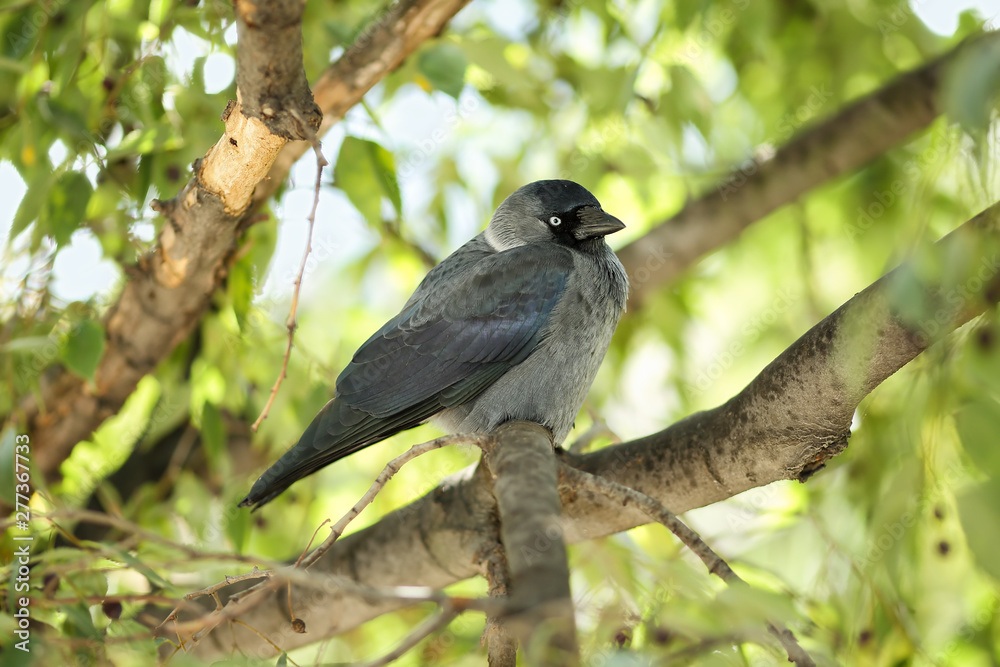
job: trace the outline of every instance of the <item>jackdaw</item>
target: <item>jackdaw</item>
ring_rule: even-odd
[[[556,444],[565,439],[592,383],[626,303],[628,285],[625,270],[603,238],[624,228],[624,223],[603,211],[597,199],[583,187],[568,180],[545,180],[521,187],[500,204],[486,230],[465,244],[430,271],[400,311],[363,344],[337,379],[335,397],[322,408],[297,443],[257,480],[239,506],[263,506],[296,481],[341,458],[435,417],[438,424],[450,432],[489,432],[508,420],[529,420],[548,427]]]

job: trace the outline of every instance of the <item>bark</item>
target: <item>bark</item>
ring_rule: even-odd
[[[607,478],[651,496],[675,513],[717,502],[751,488],[786,479],[806,480],[847,445],[854,408],[868,393],[940,337],[962,325],[1000,299],[1000,204],[996,204],[934,245],[930,257],[962,274],[947,281],[923,278],[907,264],[883,277],[809,330],[761,372],[744,390],[722,406],[690,416],[654,435],[586,454],[560,454],[569,465]],[[345,575],[370,586],[421,585],[439,588],[482,572],[480,561],[495,547],[494,504],[488,472],[476,466],[444,480],[434,491],[365,529],[341,539],[310,571]],[[281,600],[251,610],[240,619],[286,650],[348,630],[399,605],[391,603],[371,603],[333,588],[324,591],[296,588],[296,614],[308,621],[309,635],[295,635],[285,618]],[[648,523],[648,517],[635,507],[623,507],[600,494],[560,485],[563,537],[568,544],[601,537]],[[928,305],[923,318],[904,320],[892,295],[922,293]],[[253,632],[237,627],[238,646],[254,655],[271,656],[274,649]],[[206,656],[228,653],[231,643],[218,632],[217,644],[203,643],[199,648]]]
[[[498,428],[496,444],[486,448],[484,461],[492,476],[503,544],[511,576],[510,604],[517,611],[503,619],[525,648],[527,661],[532,664],[572,665],[579,662],[579,649],[576,642],[574,612],[569,583],[569,567],[560,522],[560,497],[557,489],[558,473],[550,433],[542,426],[528,422],[510,422]]]
[[[1000,34],[993,33],[958,46],[937,60],[901,76],[888,85],[838,111],[836,115],[797,136],[766,160],[753,162],[735,170],[712,191],[690,202],[677,214],[617,252],[630,278],[630,310],[639,306],[645,298],[691,266],[699,257],[735,239],[747,226],[822,184],[858,169],[929,125],[941,113],[936,102],[945,72],[971,46],[1000,41]]]
[[[380,20],[367,29],[319,81],[316,98],[326,115],[322,122],[302,70],[301,15],[304,4],[299,0],[275,0],[267,3],[235,2],[240,47],[237,66],[238,101],[229,105],[223,115],[226,133],[196,166],[196,177],[172,200],[153,204],[166,218],[155,250],[126,271],[128,281],[104,320],[107,344],[92,386],[66,370],[45,375],[38,395],[25,398],[15,416],[31,435],[35,465],[50,482],[58,478],[58,468],[75,445],[119,410],[144,374],[151,372],[196,327],[210,302],[212,293],[222,284],[240,235],[263,199],[273,194],[290,167],[290,156],[301,155],[310,133],[326,129],[425,39],[439,33],[466,1],[412,0],[392,5]],[[286,152],[281,149],[294,139],[299,148]]]
[[[505,623],[495,615],[488,615],[481,642],[487,644],[487,659],[489,667],[516,667],[517,641],[509,631]],[[488,584],[490,597],[502,599],[508,597],[510,576],[505,553],[497,535],[498,541],[495,547],[483,557],[484,573]]]

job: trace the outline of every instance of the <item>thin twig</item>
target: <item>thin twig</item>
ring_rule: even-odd
[[[403,655],[425,638],[448,625],[460,613],[446,602],[438,613],[429,617],[410,632],[396,648],[381,657],[366,663],[362,663],[362,667],[379,667],[387,665]]]
[[[499,615],[491,614],[487,617],[480,644],[487,644],[488,667],[516,667],[517,640],[507,627]],[[496,544],[482,561],[484,565],[484,572],[488,585],[490,598],[501,601],[508,601],[510,577],[504,547],[500,544],[498,530]]]
[[[582,453],[591,447],[599,437],[609,436],[614,444],[622,441],[613,430],[601,419],[595,415],[592,415],[592,423],[590,427],[573,442],[569,449],[570,453]]]
[[[297,667],[299,667],[297,662],[295,662],[292,658],[288,657],[286,652],[262,633],[248,624],[238,619],[232,619],[232,622],[241,625],[254,633],[266,642],[280,654],[285,654],[286,660]]]
[[[292,568],[261,571],[255,567],[253,572],[218,583],[189,595],[196,596],[212,594],[231,583],[253,578],[262,578],[267,580],[231,598],[228,604],[201,617],[181,624],[176,621],[176,609],[163,622],[174,621],[180,643],[182,636],[189,636],[191,643],[196,644],[224,621],[233,620],[269,597],[268,593],[288,584],[289,608],[291,612],[291,586],[295,583],[316,586],[328,586],[332,583],[344,590],[372,600],[416,602],[434,602],[443,608],[447,607],[456,611],[477,610],[496,615],[503,611],[506,600],[483,598],[457,598],[423,587],[406,587],[376,588],[364,585],[342,576],[315,576],[304,572],[324,554],[342,534],[351,521],[358,516],[399,469],[407,462],[425,453],[450,445],[464,442],[481,446],[493,438],[488,434],[454,434],[416,445],[387,464],[361,499],[337,522],[331,527],[331,533],[323,543],[310,553],[301,555]],[[325,520],[317,530],[327,523]]]
[[[153,631],[157,630],[165,624],[172,621],[177,625],[177,614],[187,602],[210,594],[216,602],[216,608],[212,613],[222,612],[223,606],[216,592],[232,584],[251,579],[271,579],[275,574],[270,570],[261,571],[255,566],[250,573],[233,576],[226,575],[224,580],[208,587],[186,594],[183,599]],[[178,630],[178,638],[181,642],[180,634]]]
[[[362,510],[370,504],[377,494],[399,469],[407,462],[423,454],[451,444],[466,443],[480,446],[485,442],[491,440],[493,436],[482,434],[453,434],[413,446],[410,450],[396,457],[386,465],[368,490],[356,504],[339,520],[331,528],[331,533],[324,542],[305,558],[301,558],[296,566],[307,569],[326,553],[343,533],[350,522],[360,514]]]
[[[631,502],[641,511],[652,519],[664,525],[704,562],[710,573],[714,574],[730,585],[746,585],[745,581],[740,578],[721,557],[704,542],[697,533],[688,527],[661,503],[652,497],[608,479],[572,467],[561,461],[560,474],[574,486],[586,488],[604,495],[625,505]],[[779,623],[767,622],[768,630],[776,636],[788,654],[789,660],[803,667],[815,667],[815,663],[812,659],[797,642],[792,632]]]
[[[271,579],[275,573],[271,570],[259,570],[255,565],[251,572],[240,575],[232,576],[226,575],[224,581],[194,592],[189,593],[184,596],[184,600],[190,600],[207,595],[213,595],[218,591],[225,587],[235,583],[253,579]]]
[[[49,521],[53,526],[60,530],[64,530],[54,521],[61,518],[109,526],[127,533],[133,534],[147,541],[164,545],[176,549],[190,558],[197,559],[215,559],[223,561],[233,561],[256,565],[265,560],[258,558],[230,553],[201,551],[189,545],[178,543],[154,533],[145,530],[130,521],[100,512],[81,509],[67,509],[42,514],[32,515],[36,518]],[[87,545],[81,545],[82,548],[99,553],[110,553],[114,559],[114,551],[109,549],[97,549]],[[6,524],[0,524],[0,528],[4,528]]]
[[[286,322],[286,327],[288,334],[288,340],[282,363],[282,368],[272,388],[267,401],[261,413],[251,427],[253,432],[257,432],[259,426],[268,415],[283,380],[286,376],[294,339],[294,333],[297,327],[296,315],[302,283],[308,258],[311,252],[315,218],[318,207],[321,189],[323,169],[328,163],[322,153],[319,141],[315,134],[296,109],[292,108],[288,111],[298,120],[300,127],[310,142],[316,155],[317,164],[313,203],[308,219],[308,228],[307,241],[293,289],[293,294],[289,312]]]
[[[180,623],[173,619],[179,642],[182,636],[188,636],[196,643],[224,621],[232,620],[253,608],[263,601],[272,599],[270,593],[291,582],[313,587],[319,590],[328,591],[335,587],[360,597],[372,603],[384,601],[408,604],[431,602],[441,607],[448,606],[457,612],[476,611],[492,615],[498,615],[509,612],[509,601],[492,598],[473,598],[450,596],[441,591],[419,586],[402,586],[378,588],[359,583],[342,575],[318,575],[291,568],[275,573],[268,580],[249,590],[232,597],[224,608],[215,610],[196,619]],[[164,622],[172,620],[169,616]]]

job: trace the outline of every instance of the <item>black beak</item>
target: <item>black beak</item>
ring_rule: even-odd
[[[571,232],[578,241],[602,237],[621,230],[625,228],[624,223],[597,207],[585,206],[578,210],[579,225]]]

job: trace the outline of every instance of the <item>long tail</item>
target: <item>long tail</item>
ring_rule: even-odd
[[[380,418],[363,411],[357,410],[334,398],[319,412],[296,444],[258,478],[245,498],[239,503],[239,507],[252,507],[256,510],[278,496],[292,484],[325,466],[363,448],[424,422],[435,410],[429,405],[419,405],[394,415]]]

